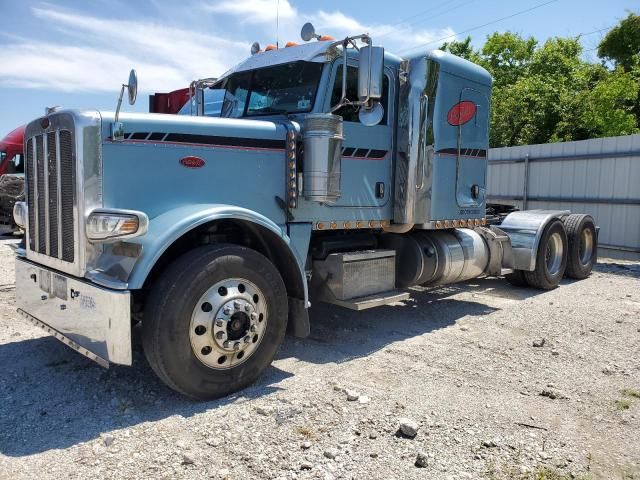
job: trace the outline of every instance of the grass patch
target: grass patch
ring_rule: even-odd
[[[622,394],[626,396],[638,399],[640,399],[640,390],[634,389],[624,389],[623,391],[622,389]]]
[[[569,474],[561,473],[556,470],[545,467],[541,468],[537,469],[535,473],[533,478],[536,480],[568,480],[573,478]]]
[[[619,410],[625,410],[629,409],[631,405],[631,401],[628,399],[620,399],[615,402],[616,408]]]

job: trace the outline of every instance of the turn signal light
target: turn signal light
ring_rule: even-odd
[[[111,239],[119,239],[124,237],[128,238],[142,235],[147,232],[148,224],[148,219],[147,215],[141,212],[110,210],[106,211],[93,211],[89,216],[86,223],[86,234],[88,239],[92,241],[107,241]]]

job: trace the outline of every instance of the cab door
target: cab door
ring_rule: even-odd
[[[379,207],[387,204],[391,194],[391,163],[393,143],[393,130],[391,125],[393,121],[392,103],[388,98],[394,98],[388,72],[385,71],[382,102],[385,110],[384,118],[378,125],[369,127],[359,123],[357,107],[345,106],[333,113],[343,116],[344,137],[342,161],[341,198],[331,207]],[[324,109],[328,113],[332,106],[338,103],[342,92],[342,60],[340,59],[333,63]],[[358,69],[355,63],[349,63],[347,70],[347,99],[357,100]]]

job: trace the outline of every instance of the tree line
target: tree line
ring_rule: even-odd
[[[507,32],[490,34],[481,49],[473,49],[470,38],[443,44],[441,48],[483,66],[491,73],[494,79],[491,117],[490,146],[497,147],[566,141],[640,133],[640,15],[630,14],[607,33],[599,44],[596,51],[601,63],[591,63],[584,60],[580,37],[566,38],[554,37],[541,44],[533,37],[524,38],[517,33]]]

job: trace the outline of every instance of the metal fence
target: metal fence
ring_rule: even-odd
[[[488,189],[489,202],[515,205],[522,209],[557,209],[570,210],[575,213],[590,213],[600,227],[599,240],[600,244],[599,255],[615,258],[640,260],[640,135],[632,135],[561,143],[498,148],[489,150]]]

